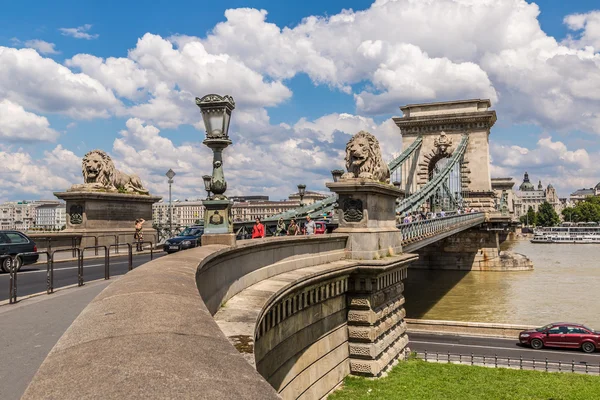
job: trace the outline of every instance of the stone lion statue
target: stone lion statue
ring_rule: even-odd
[[[347,173],[342,176],[342,180],[358,178],[371,179],[380,182],[390,183],[390,171],[386,163],[383,162],[380,148],[378,140],[371,134],[365,131],[360,131],[352,137],[346,146],[346,155],[345,157]]]
[[[71,190],[86,190],[103,189],[109,191],[124,191],[130,193],[149,194],[149,190],[145,189],[140,179],[137,175],[128,175],[116,169],[112,160],[103,150],[92,150],[83,157],[82,164],[82,172],[84,179],[84,185],[74,185]]]

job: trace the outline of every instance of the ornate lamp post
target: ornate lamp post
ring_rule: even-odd
[[[232,143],[228,135],[228,130],[232,112],[235,107],[235,103],[232,97],[228,95],[222,96],[215,94],[210,94],[200,98],[196,98],[196,104],[200,109],[206,130],[206,139],[202,142],[213,151],[213,165],[212,176],[203,176],[205,187],[208,193],[208,197],[203,203],[205,207],[204,235],[202,237],[202,244],[226,244],[233,245],[235,241],[233,229],[231,210],[231,203],[225,195],[227,184],[224,176],[222,151]]]
[[[300,199],[300,207],[304,206],[303,202],[303,198],[305,194],[306,186],[305,184],[298,184],[297,186]]]
[[[334,182],[338,182],[342,175],[343,175],[344,171],[340,169],[334,169],[336,170],[332,170],[331,172],[333,179]]]
[[[173,181],[173,179],[176,174],[172,169],[169,169],[166,174],[167,178],[168,178],[169,188],[169,222],[171,235],[172,235],[173,229],[173,216],[172,197],[172,193],[171,188]]]
[[[205,175],[203,177],[202,176],[205,187],[206,192],[207,190],[207,199],[210,199],[211,185],[212,176],[210,175]]]

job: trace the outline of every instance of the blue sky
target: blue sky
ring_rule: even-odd
[[[466,0],[441,0],[422,7],[410,0],[398,0],[397,5],[380,0],[380,8],[387,7],[386,15],[378,14],[371,1],[290,1],[152,1],[93,1],[7,2],[0,16],[0,46],[19,50],[34,47],[40,56],[94,81],[107,90],[100,96],[96,87],[89,94],[116,106],[104,114],[100,103],[91,116],[76,108],[80,98],[59,100],[75,104],[62,109],[40,104],[10,85],[28,74],[26,65],[17,63],[3,85],[0,66],[0,101],[47,121],[55,139],[37,140],[25,134],[3,133],[0,123],[0,150],[6,159],[23,164],[8,172],[0,170],[0,181],[15,182],[0,193],[0,200],[43,197],[78,179],[76,159],[95,147],[108,150],[121,168],[140,174],[154,192],[165,194],[159,169],[170,164],[148,138],[144,144],[142,127],[160,129],[157,140],[166,139],[173,146],[170,160],[181,172],[180,197],[202,196],[194,169],[206,166],[206,154],[199,143],[204,136],[192,105],[182,113],[181,120],[165,117],[182,105],[174,96],[204,95],[193,91],[219,87],[218,80],[201,83],[185,83],[185,73],[171,80],[160,73],[169,92],[164,99],[164,108],[135,108],[161,98],[159,80],[138,86],[145,95],[123,94],[119,86],[136,78],[116,69],[102,76],[88,64],[73,60],[85,53],[105,63],[109,56],[134,65],[137,73],[156,74],[158,47],[174,36],[192,36],[212,57],[227,56],[238,74],[225,79],[253,81],[244,90],[256,90],[256,102],[249,93],[235,114],[232,128],[240,137],[239,149],[273,158],[273,164],[244,181],[240,175],[253,163],[229,169],[239,190],[285,198],[299,179],[306,179],[315,190],[323,190],[324,175],[340,153],[330,131],[351,134],[354,127],[371,127],[391,154],[399,150],[400,135],[385,124],[391,116],[400,116],[399,106],[408,103],[491,96],[499,117],[491,136],[495,175],[511,174],[518,180],[526,168],[532,177],[555,185],[562,195],[600,179],[596,171],[583,161],[593,159],[600,150],[597,139],[600,128],[594,112],[599,99],[582,92],[595,90],[600,73],[595,9],[600,9],[594,1],[538,1],[539,15],[522,0],[491,1],[489,7],[471,7]],[[235,40],[214,30],[221,23],[244,38],[269,31],[271,42]],[[523,56],[507,61],[509,50],[529,55],[542,49],[553,56],[533,56],[528,66],[514,66]],[[436,77],[417,73],[446,59],[451,64]],[[297,170],[283,175],[271,175],[275,166],[285,166],[298,155]],[[470,12],[493,29],[487,31],[476,24],[468,31],[469,20],[459,21]],[[580,71],[585,77],[552,88],[557,76],[569,81],[568,72]],[[585,24],[578,27],[564,23],[566,15],[585,15]],[[38,78],[41,85],[60,84],[61,74]],[[291,155],[276,146],[283,144],[309,150]],[[190,145],[201,160],[179,160]],[[145,167],[130,158],[150,155],[155,163]],[[357,61],[353,58],[366,47],[378,54]],[[44,52],[33,40],[54,44],[55,52]],[[64,171],[53,166],[52,152],[65,162]],[[40,181],[36,167],[58,176]],[[141,37],[151,47],[139,48],[135,57],[131,55]],[[306,37],[311,51],[295,60],[293,54],[303,52]],[[225,17],[225,10],[240,9],[237,19]],[[359,106],[360,98],[381,106],[373,108]],[[455,11],[456,21],[435,20]],[[79,28],[83,39],[61,30]],[[268,11],[263,22],[252,9]],[[540,45],[528,44],[528,34],[539,39]],[[306,20],[312,16],[320,17],[314,27]],[[200,69],[204,62],[198,55],[193,63]],[[131,118],[141,120],[133,134]],[[352,19],[341,28],[338,18]],[[422,21],[418,27],[409,27],[411,20]],[[555,45],[549,45],[542,36],[555,39]],[[402,82],[413,74],[414,83]],[[399,30],[393,35],[387,36],[386,30]],[[339,113],[352,116],[341,121]],[[154,43],[146,33],[157,35]],[[247,94],[231,93],[236,99]],[[272,33],[272,23],[281,31]]]

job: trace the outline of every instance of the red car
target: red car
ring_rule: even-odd
[[[587,353],[593,353],[596,349],[600,347],[600,333],[580,324],[570,323],[552,323],[540,328],[520,332],[519,337],[520,344],[528,345],[535,349],[540,349],[544,347],[575,348],[580,348]]]
[[[315,221],[315,234],[325,234],[326,232],[326,222],[322,221]]]

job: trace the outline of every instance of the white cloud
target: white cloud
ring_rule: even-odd
[[[81,183],[81,158],[59,145],[54,150],[45,152],[42,159],[34,159],[26,152],[21,149],[14,151],[0,151],[0,163],[3,167],[0,171],[0,198],[20,199],[37,197],[42,198],[53,198],[52,192],[65,190],[74,183]]]
[[[232,93],[240,110],[254,110],[265,107],[278,105],[291,97],[291,92],[280,80],[268,81],[261,75],[227,54],[209,53],[197,38],[185,37],[174,37],[169,40],[156,35],[146,33],[137,43],[136,47],[129,52],[128,58],[110,58],[105,60],[89,55],[80,54],[65,62],[69,66],[78,68],[120,95],[136,102],[126,113],[155,123],[162,128],[173,128],[183,124],[196,124],[200,115],[195,105],[194,98],[208,93]]]
[[[565,17],[564,22],[570,30],[576,32],[576,37],[570,34],[564,42],[570,45],[579,47],[592,46],[596,52],[600,51],[600,11],[592,11],[584,14],[572,14]]]
[[[41,57],[34,49],[15,49],[0,46],[0,64],[2,68],[0,75],[0,98],[8,99],[27,108],[42,112],[61,113],[75,118],[86,119],[101,117],[107,117],[121,107],[121,103],[114,95],[112,91],[104,87],[101,83],[85,74],[81,73],[74,73],[69,69],[48,58]]]
[[[51,128],[47,118],[28,112],[21,106],[5,99],[0,101],[0,138],[9,141],[54,141],[58,138],[59,133]]]
[[[55,45],[54,43],[50,43],[42,40],[36,39],[32,40],[29,40],[24,43],[26,47],[32,48],[37,50],[39,53],[44,54],[58,54],[59,52],[55,49]]]
[[[84,39],[89,40],[98,38],[100,36],[97,34],[92,34],[88,33],[92,26],[91,24],[87,24],[74,28],[59,28],[61,34],[65,36],[69,36],[78,39]]]
[[[223,52],[242,61],[255,70],[275,78],[288,78],[300,73],[307,73],[315,83],[331,85],[347,92],[349,85],[359,84],[360,89],[355,98],[358,112],[369,114],[394,113],[402,103],[448,100],[468,97],[490,98],[503,117],[522,123],[535,123],[550,129],[579,129],[600,133],[600,117],[597,111],[600,105],[600,56],[590,48],[580,49],[581,45],[591,45],[600,37],[597,12],[566,18],[566,23],[573,29],[584,29],[580,43],[566,42],[562,45],[542,31],[538,20],[539,6],[524,0],[395,0],[377,0],[368,9],[360,11],[345,10],[330,17],[309,16],[294,28],[281,28],[266,21],[267,11],[244,8],[225,11],[226,21],[218,24],[203,42],[210,52]]]
[[[518,187],[524,172],[527,171],[534,182],[541,180],[544,186],[551,183],[563,196],[583,187],[594,187],[600,178],[600,166],[595,160],[599,159],[600,153],[591,153],[584,149],[569,149],[562,141],[553,141],[550,136],[539,140],[534,148],[530,149],[516,145],[499,145],[492,141],[490,145],[490,152],[492,159],[492,176],[513,176]]]

